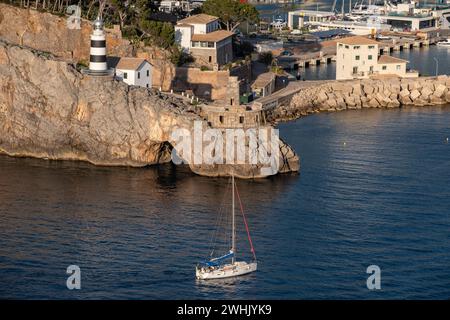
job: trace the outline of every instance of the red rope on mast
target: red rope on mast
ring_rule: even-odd
[[[248,237],[249,242],[251,247],[251,251],[255,260],[256,260],[256,255],[252,242],[248,226],[244,212],[243,207],[238,190],[235,182],[235,188],[238,199],[240,205],[241,211],[243,218],[244,222]]]

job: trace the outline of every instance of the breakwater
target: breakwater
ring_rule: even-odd
[[[267,100],[265,106],[267,119],[274,122],[293,120],[301,117],[320,112],[333,112],[352,109],[373,108],[398,108],[404,106],[425,106],[440,105],[450,103],[450,76],[439,76],[437,77],[423,77],[411,79],[390,78],[341,81],[311,81],[306,85],[290,91],[289,95],[274,101]]]

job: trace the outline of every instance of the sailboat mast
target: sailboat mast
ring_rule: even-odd
[[[232,258],[232,262],[234,265],[235,257],[235,189],[234,174],[232,174],[232,250],[234,254]]]

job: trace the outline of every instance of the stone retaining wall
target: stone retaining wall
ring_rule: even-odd
[[[389,78],[383,79],[354,80],[346,81],[330,81],[316,86],[312,85],[301,90],[296,94],[287,102],[272,109],[266,111],[268,121],[285,121],[295,119],[313,113],[328,111],[329,112],[339,111],[349,109],[376,108],[397,108],[403,106],[417,106],[440,105],[450,103],[450,76],[440,76],[438,77],[424,77],[412,79]]]

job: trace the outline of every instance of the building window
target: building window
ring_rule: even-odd
[[[219,122],[223,124],[223,121],[224,119],[222,115],[220,115],[219,118]]]
[[[147,71],[146,74],[147,72],[147,77],[149,77],[149,70],[147,70]]]
[[[358,72],[358,67],[353,67],[353,74],[357,74]]]
[[[400,70],[401,68],[400,64],[399,66],[398,64],[396,67],[397,70]]]
[[[239,119],[239,123],[242,124],[244,123],[244,116],[240,116]]]
[[[209,63],[213,62],[212,61],[212,56],[209,56]]]
[[[126,79],[127,79],[127,75],[126,71],[123,75],[123,78]]]
[[[339,44],[339,48],[342,48],[344,46],[341,44]]]
[[[344,47],[347,49],[349,49],[349,46],[347,45]]]
[[[149,88],[149,84],[146,84],[146,87]]]
[[[354,58],[358,61],[359,59],[360,61],[360,56],[359,55]]]
[[[371,56],[370,54],[368,57],[368,60],[372,60],[373,58],[372,54]]]
[[[387,70],[387,66],[385,65],[383,65],[382,68],[382,70]]]
[[[372,45],[367,48],[371,49],[374,49],[376,47]]]
[[[138,79],[140,79],[140,72],[138,72]]]
[[[354,46],[354,49],[358,50],[359,48],[360,50],[360,46]]]

